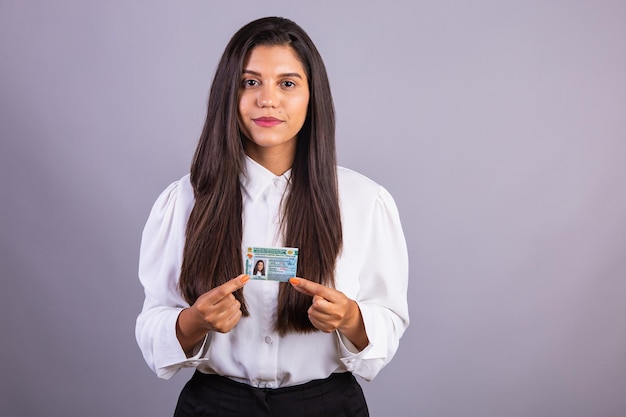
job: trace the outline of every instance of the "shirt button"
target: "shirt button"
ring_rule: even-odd
[[[272,338],[270,336],[266,336],[264,340],[265,340],[265,343],[270,344],[272,343]]]
[[[280,179],[274,179],[273,182],[274,186],[278,188],[279,187],[281,183]]]

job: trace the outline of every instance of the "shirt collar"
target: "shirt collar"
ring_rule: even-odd
[[[267,169],[255,161],[247,155],[245,155],[244,162],[244,167],[245,171],[240,176],[240,182],[244,191],[252,200],[256,200],[270,185],[276,184],[277,180],[284,184],[285,187],[289,182],[291,173],[291,168],[282,175],[277,176]]]

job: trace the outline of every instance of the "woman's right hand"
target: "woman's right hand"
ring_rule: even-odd
[[[192,306],[181,311],[178,317],[176,329],[177,338],[186,354],[190,356],[194,348],[205,336],[210,331],[216,331],[222,333],[226,333],[233,329],[240,319],[242,315],[240,302],[234,297],[233,292],[243,287],[250,278],[249,275],[243,274],[201,295]]]

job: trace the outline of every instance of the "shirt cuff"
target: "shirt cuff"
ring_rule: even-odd
[[[372,348],[372,344],[370,343],[361,351],[344,335],[338,331],[336,331],[340,354],[340,359],[348,371],[353,372],[355,371],[361,361]]]
[[[204,356],[207,350],[208,338],[208,333],[204,338],[193,350],[193,356],[187,357],[181,346],[176,335],[176,324],[179,314],[173,315],[173,321],[169,317],[170,322],[163,328],[165,333],[162,336],[166,346],[164,350],[166,352],[160,361],[161,365],[156,367],[157,377],[165,379],[169,379],[174,375],[182,368],[196,367],[209,359]]]

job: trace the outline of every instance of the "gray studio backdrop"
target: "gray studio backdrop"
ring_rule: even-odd
[[[373,416],[480,417],[621,417],[626,415],[626,99],[626,3],[622,1],[321,1],[311,2],[277,1],[0,0],[0,274],[1,342],[0,416],[169,416],[188,373],[183,372],[169,381],[158,380],[147,368],[134,341],[134,322],[144,296],[136,276],[139,237],[152,203],[163,188],[186,173],[202,125],[212,73],[228,38],[245,22],[268,14],[292,17],[309,32],[326,60],[337,106],[339,162],[384,184],[397,199],[410,251],[411,269],[409,298],[412,323],[393,362],[371,383],[363,383]]]

